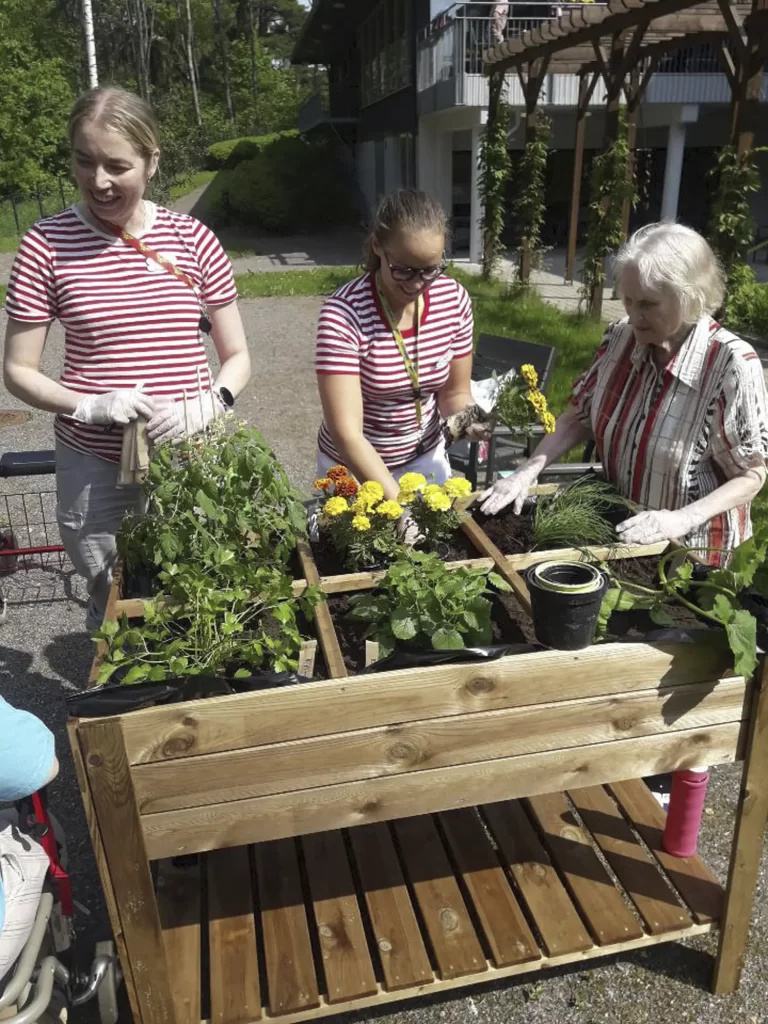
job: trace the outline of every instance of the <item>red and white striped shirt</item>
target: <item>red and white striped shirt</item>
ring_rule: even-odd
[[[343,374],[359,376],[363,400],[363,433],[390,469],[405,464],[417,456],[419,441],[427,452],[437,445],[442,431],[436,395],[448,380],[451,361],[471,356],[473,349],[473,321],[471,301],[465,289],[451,277],[441,276],[425,291],[417,345],[414,328],[401,330],[406,350],[414,364],[418,353],[419,384],[422,394],[422,422],[419,428],[411,382],[388,320],[379,301],[374,274],[368,273],[341,287],[323,306],[318,324],[315,365],[317,374]],[[319,450],[329,457],[341,461],[324,422],[318,436]]]
[[[65,331],[64,367],[60,384],[82,394],[97,394],[144,385],[146,394],[181,399],[184,391],[195,395],[198,390],[198,370],[203,389],[210,388],[211,378],[199,329],[201,306],[195,290],[109,232],[101,231],[85,220],[74,206],[57,215],[38,222],[23,238],[11,272],[5,309],[12,319],[29,323],[44,323],[58,318]],[[203,301],[209,306],[226,305],[237,298],[231,264],[213,232],[194,218],[147,203],[147,227],[140,239],[191,277]],[[62,415],[54,421],[57,439],[71,448],[119,462],[123,429],[84,424]]]
[[[588,370],[574,383],[573,404],[582,422],[591,428],[606,475],[624,496],[651,510],[677,510],[705,496],[749,468],[764,465],[768,456],[768,400],[761,361],[751,346],[707,317],[699,320],[667,367],[658,370],[649,348],[636,344],[633,330],[625,318],[611,325]],[[690,547],[730,550],[752,535],[749,504],[716,516],[684,540]],[[701,556],[716,565],[724,558],[711,551]]]

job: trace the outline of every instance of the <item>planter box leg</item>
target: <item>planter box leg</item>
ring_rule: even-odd
[[[756,695],[738,805],[718,954],[712,981],[712,989],[715,994],[727,994],[737,990],[743,966],[755,890],[762,848],[762,838],[768,814],[768,657],[763,657],[759,672],[759,688]]]

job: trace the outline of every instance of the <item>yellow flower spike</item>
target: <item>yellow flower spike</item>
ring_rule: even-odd
[[[554,433],[556,428],[556,420],[553,414],[547,411],[542,414],[541,419],[542,425],[546,433],[549,434]]]
[[[403,512],[403,507],[397,501],[391,500],[387,500],[378,505],[374,510],[377,514],[385,516],[390,519],[394,520],[398,520],[401,516]]]
[[[323,514],[334,517],[342,514],[349,510],[349,505],[346,499],[340,496],[335,496],[328,499],[323,507]]]
[[[403,475],[400,479],[399,483],[401,491],[408,492],[418,492],[423,490],[426,485],[426,479],[422,474],[409,472]]]
[[[523,364],[520,369],[520,374],[528,387],[532,388],[536,388],[538,384],[538,375],[532,364]]]
[[[371,527],[371,521],[367,515],[357,514],[352,518],[352,528],[358,531],[368,531]]]
[[[444,491],[450,498],[454,499],[468,496],[472,491],[472,486],[469,480],[459,477],[451,477],[446,482],[444,486]]]

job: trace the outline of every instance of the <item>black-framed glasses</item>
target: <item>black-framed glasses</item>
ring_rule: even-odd
[[[386,252],[387,264],[394,280],[400,282],[409,282],[418,277],[425,283],[430,283],[437,279],[445,270],[448,264],[444,256],[439,264],[419,268],[415,268],[391,263]]]

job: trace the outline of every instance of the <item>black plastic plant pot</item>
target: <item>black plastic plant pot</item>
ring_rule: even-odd
[[[537,640],[546,647],[561,650],[575,650],[585,648],[594,642],[598,618],[603,596],[608,585],[608,578],[598,567],[585,563],[547,561],[532,567],[526,575],[531,599],[534,630]]]

